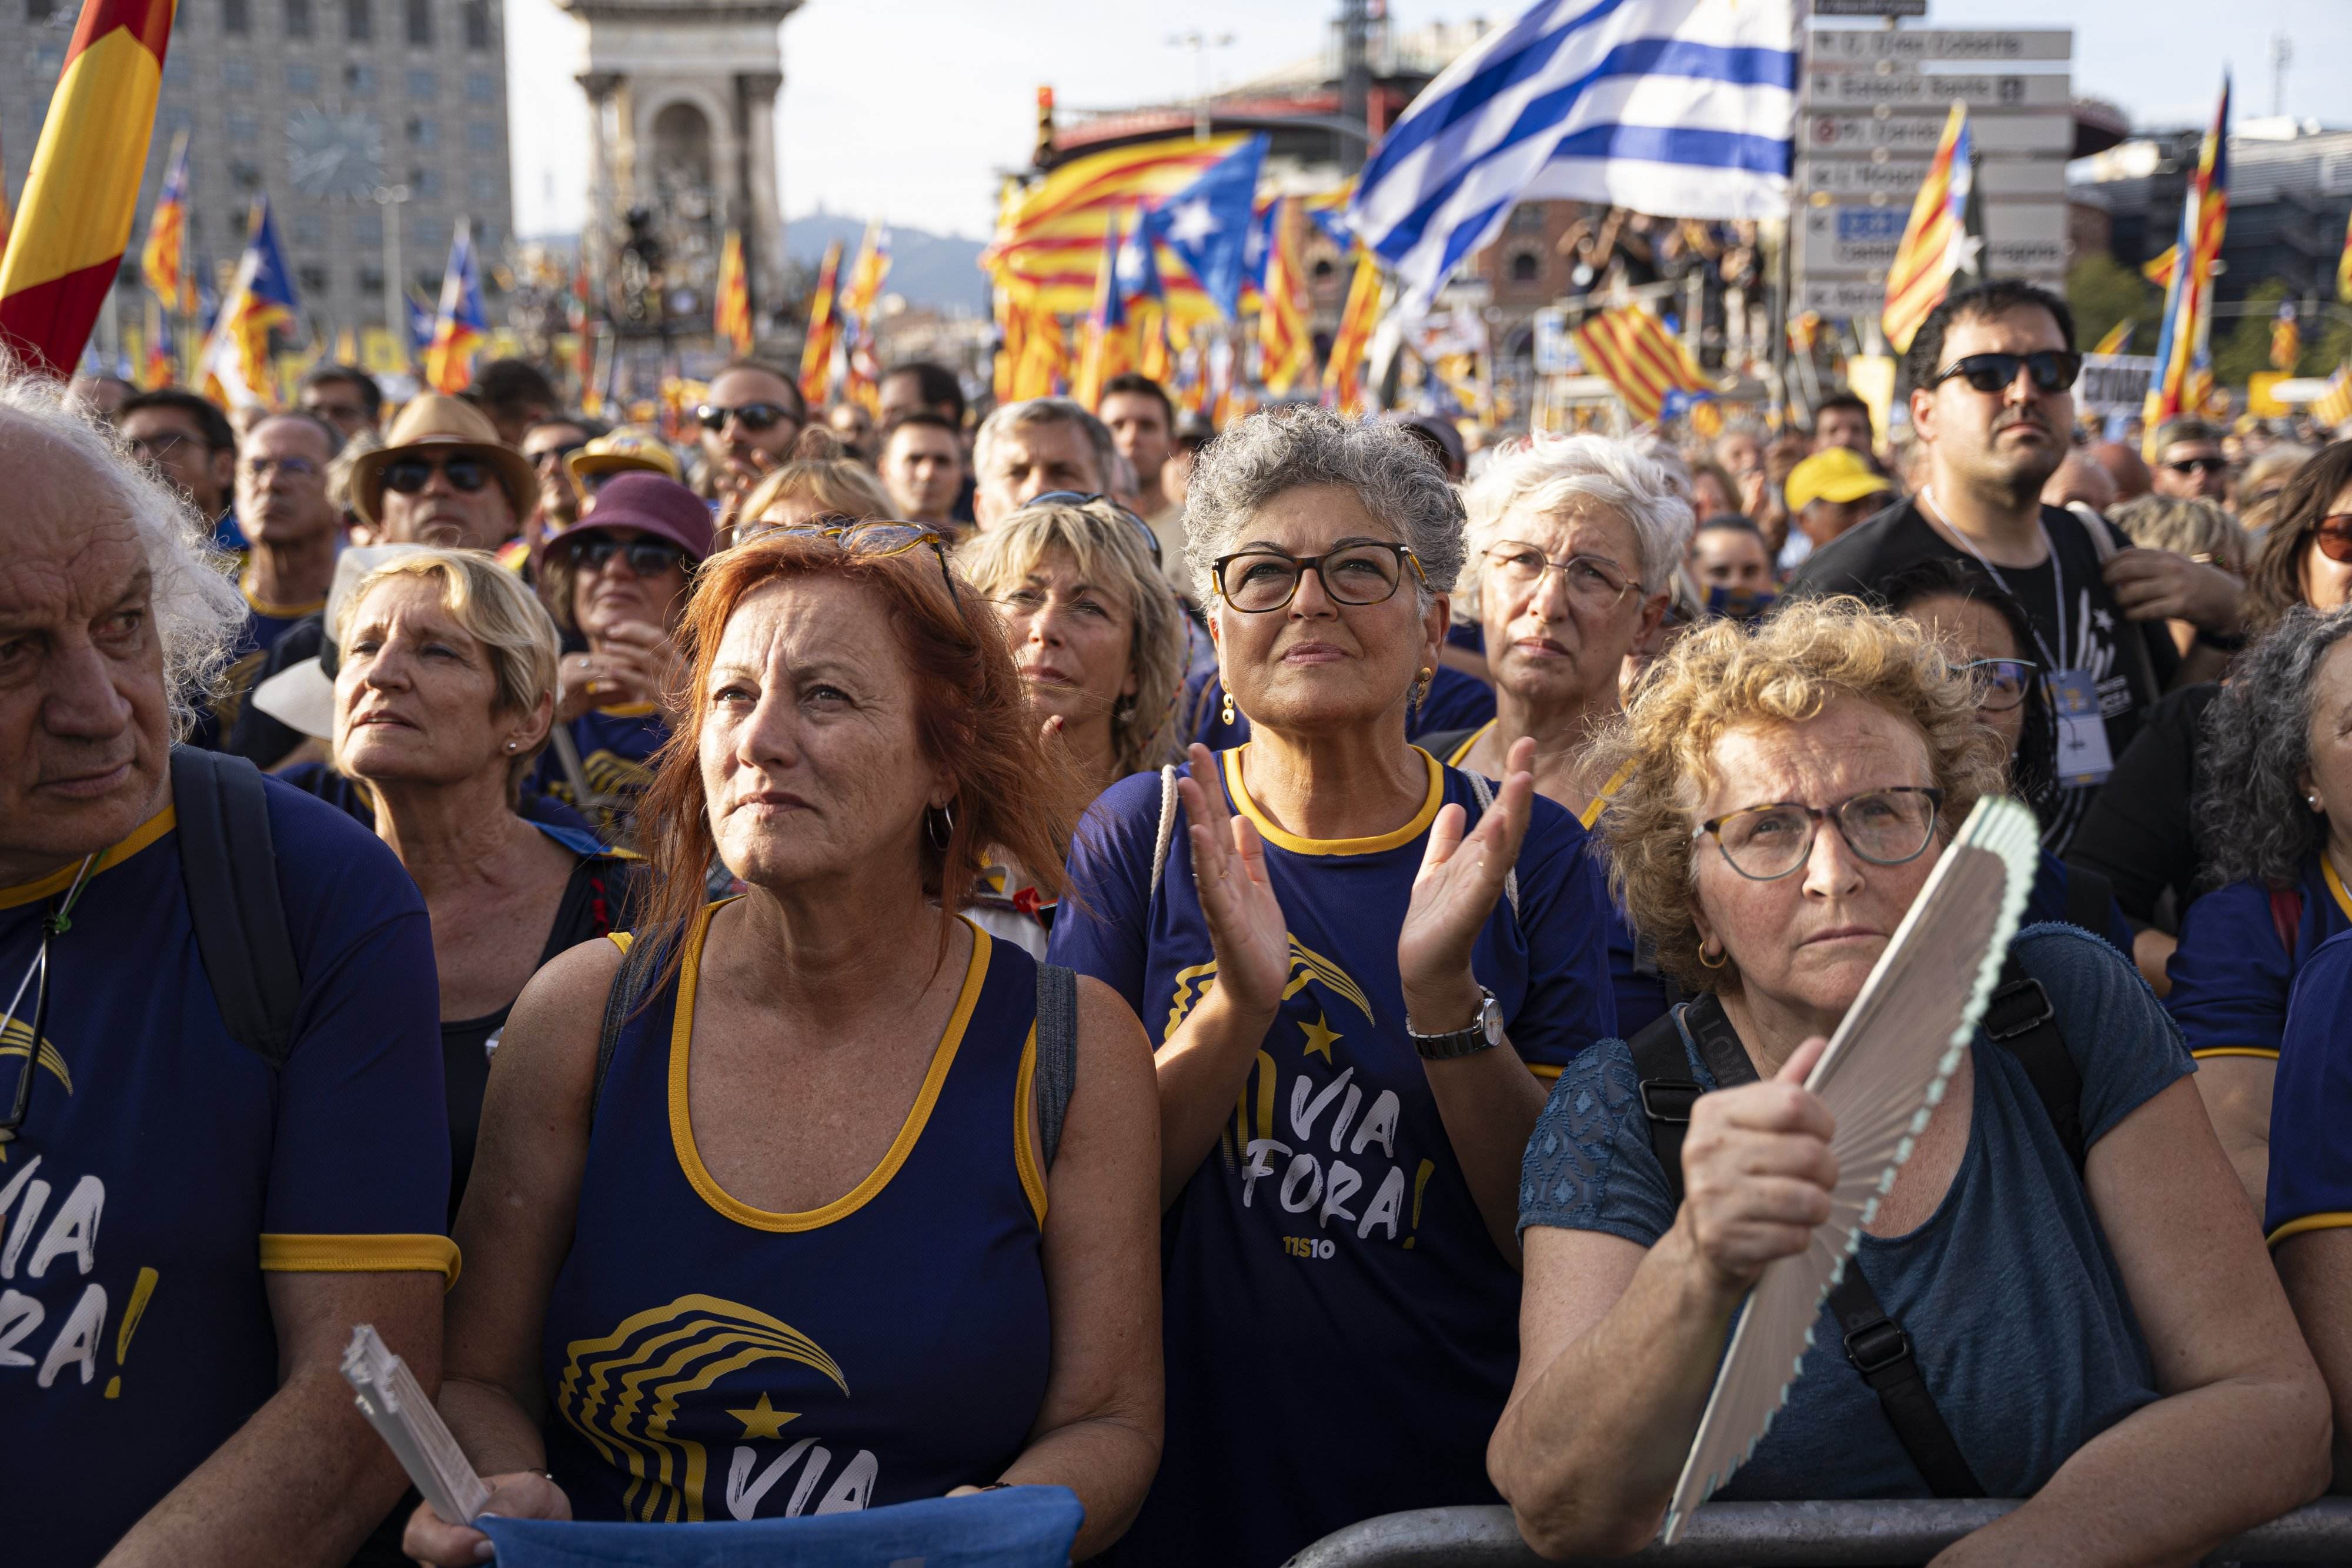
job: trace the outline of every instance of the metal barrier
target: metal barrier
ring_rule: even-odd
[[[1716,1503],[1698,1508],[1684,1538],[1673,1547],[1651,1546],[1633,1557],[1612,1561],[1663,1568],[1768,1568],[1771,1565],[1811,1565],[1815,1568],[1924,1563],[1945,1547],[2020,1505],[2012,1500]],[[1490,1507],[1430,1510],[1376,1517],[1328,1536],[1292,1558],[1286,1568],[1536,1568],[1548,1563],[1525,1545],[1507,1508]],[[2206,1563],[2352,1563],[2352,1499],[2327,1499],[2231,1540]]]

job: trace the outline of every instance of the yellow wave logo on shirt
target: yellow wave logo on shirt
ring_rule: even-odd
[[[704,1445],[670,1434],[679,1403],[731,1373],[764,1361],[791,1361],[814,1368],[848,1395],[843,1371],[818,1344],[787,1323],[746,1305],[707,1295],[689,1294],[625,1319],[610,1336],[572,1342],[554,1402],[566,1421],[611,1465],[634,1478],[622,1500],[625,1514],[642,1521],[704,1521],[704,1487],[709,1473]],[[764,1395],[745,1428],[762,1422],[780,1427],[791,1415],[769,1411]]]
[[[1305,946],[1294,935],[1289,935],[1290,977],[1281,997],[1286,1002],[1313,980],[1357,1008],[1369,1024],[1374,1020],[1373,1010],[1364,992],[1339,965]],[[1180,970],[1175,978],[1171,1011],[1162,1036],[1163,1040],[1171,1037],[1214,981],[1218,967],[1213,959],[1205,964]]]
[[[29,1022],[0,1014],[0,1057],[24,1057],[31,1054],[32,1035]],[[38,1064],[51,1073],[69,1094],[74,1092],[72,1079],[64,1060],[52,1040],[45,1036],[39,1046]]]

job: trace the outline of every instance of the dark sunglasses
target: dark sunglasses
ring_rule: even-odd
[[[444,460],[422,457],[403,457],[387,464],[383,471],[383,484],[390,489],[408,496],[423,492],[436,470],[444,474],[452,486],[462,493],[476,494],[491,483],[493,476],[489,464],[479,456],[456,455]]]
[[[1984,393],[2000,392],[2014,383],[2021,366],[2030,373],[2035,391],[2044,393],[2063,392],[2074,385],[2081,370],[2081,357],[2070,351],[2045,350],[2021,355],[2003,351],[1966,356],[1937,374],[1933,385],[1958,377],[1964,378],[1972,389]]]
[[[2224,472],[2229,466],[2227,459],[2220,456],[2202,456],[2165,462],[2162,465],[2177,474],[2185,476]]]
[[[792,410],[772,402],[756,402],[730,407],[712,404],[701,404],[697,411],[698,421],[707,431],[719,432],[731,417],[753,434],[766,433],[781,422],[789,420],[798,424],[799,417]]]
[[[2339,513],[2323,517],[2313,526],[2313,539],[2322,554],[2328,559],[2341,563],[2352,563],[2352,513]]]
[[[632,574],[641,579],[653,577],[675,567],[684,570],[687,552],[673,543],[651,539],[622,541],[606,535],[586,537],[572,547],[572,559],[581,566],[590,570],[602,570],[617,557],[625,559]]]
[[[587,444],[585,441],[562,444],[542,449],[535,453],[525,454],[535,467],[544,467],[551,461],[560,464],[572,454],[581,451]]]
[[[1024,503],[1024,507],[1052,504],[1082,507],[1100,504],[1139,529],[1155,566],[1163,566],[1161,543],[1146,520],[1129,507],[1104,494],[1057,490],[1042,493]]]
[[[741,546],[769,537],[824,538],[845,550],[883,557],[894,556],[928,546],[936,554],[950,597],[960,605],[961,601],[948,560],[949,540],[945,536],[919,525],[892,520],[857,520],[835,514],[788,524],[756,522],[739,526],[732,544]]]

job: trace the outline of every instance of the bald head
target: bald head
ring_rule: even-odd
[[[2153,486],[2150,471],[2137,451],[2122,442],[2105,442],[2089,448],[2092,457],[2107,476],[2114,487],[2116,504],[2119,505],[2151,492]]]
[[[2116,486],[2110,475],[2082,448],[2072,449],[2042,487],[2041,498],[2044,505],[2065,507],[2079,501],[2104,514],[2116,504]]]

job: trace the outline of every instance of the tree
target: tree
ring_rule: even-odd
[[[2212,332],[2214,383],[2222,386],[2245,386],[2252,375],[2272,371],[2270,357],[2273,328],[2280,304],[2290,297],[2291,285],[2274,277],[2258,284],[2238,305],[2242,313],[2233,319],[2216,317]]]
[[[2065,292],[2075,320],[2077,343],[2086,350],[2101,340],[2117,323],[2128,319],[2137,323],[2131,350],[2141,354],[2152,353],[2163,298],[2149,287],[2137,270],[2116,262],[2112,256],[2103,252],[2084,256],[2068,271]]]

